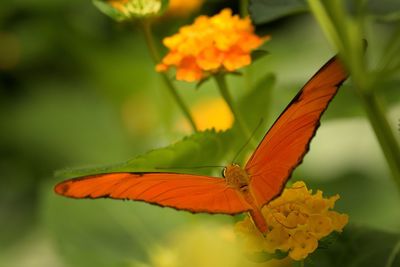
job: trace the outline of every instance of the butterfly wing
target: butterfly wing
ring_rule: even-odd
[[[233,214],[240,213],[252,209],[249,205],[238,191],[228,186],[224,179],[219,178],[195,175],[170,173],[111,173],[72,179],[62,182],[55,186],[55,191],[57,194],[73,198],[106,198],[135,200],[172,208],[189,211],[195,213],[199,212]]]
[[[306,84],[286,108],[273,125],[264,137],[262,141],[247,163],[245,169],[251,178],[250,185],[250,189],[259,207],[262,206],[280,193],[284,185],[289,178],[294,169],[298,166],[309,149],[309,143],[314,136],[320,123],[320,119],[323,113],[341,85],[347,77],[347,73],[338,58],[334,57],[323,66]]]

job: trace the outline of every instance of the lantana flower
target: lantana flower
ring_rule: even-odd
[[[198,17],[192,25],[182,27],[177,34],[164,38],[163,43],[169,50],[168,54],[163,58],[161,63],[156,66],[156,70],[160,72],[166,71],[171,67],[176,67],[176,79],[191,82],[200,80],[211,74],[219,72],[232,72],[251,63],[251,52],[263,44],[269,37],[262,38],[254,34],[254,28],[249,17],[242,19],[237,15],[232,15],[231,9],[223,9],[220,13],[212,17],[204,16]]]
[[[264,251],[272,254],[279,250],[282,252],[288,252],[288,256],[294,260],[303,260],[311,253],[316,250],[320,239],[329,235],[334,231],[341,232],[343,228],[348,222],[348,215],[339,213],[333,210],[335,203],[339,198],[339,194],[328,198],[324,198],[322,191],[318,190],[315,194],[312,194],[312,190],[308,190],[304,182],[300,181],[294,183],[291,188],[286,188],[280,196],[263,207],[262,212],[270,229],[265,236],[257,230],[249,217],[237,223],[235,227],[238,234],[243,237],[248,252],[259,252]]]

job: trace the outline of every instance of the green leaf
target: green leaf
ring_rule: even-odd
[[[306,2],[303,0],[250,0],[249,10],[253,21],[256,24],[260,24],[269,22],[286,16],[291,15],[298,13],[307,11],[308,9]]]
[[[111,6],[106,2],[99,0],[93,0],[93,4],[103,13],[107,15],[113,19],[117,21],[122,21],[127,19],[130,17],[128,17],[121,12]]]
[[[308,6],[305,0],[250,0],[249,10],[252,18],[255,24],[261,24],[266,23],[288,16],[308,11]],[[396,0],[367,0],[366,7],[368,14],[379,20],[388,22],[397,21],[400,19],[400,1]],[[345,1],[348,11],[354,13],[354,6],[357,6],[357,3],[353,3],[356,1]]]
[[[336,241],[327,248],[318,249],[306,259],[305,266],[324,266],[328,267],[332,266],[350,266],[354,267],[373,266],[400,266],[400,249],[398,248],[400,240],[400,234],[388,232],[371,228],[353,225],[346,227],[343,233],[339,234]],[[386,265],[389,261],[390,265]]]
[[[196,133],[172,145],[162,148],[153,150],[143,155],[134,158],[125,162],[117,164],[93,168],[79,169],[69,169],[58,171],[55,176],[63,179],[67,178],[84,176],[102,173],[123,172],[138,172],[165,171],[173,171],[182,172],[183,168],[185,173],[191,172],[200,173],[207,173],[211,170],[203,169],[196,169],[196,167],[214,165],[218,164],[223,158],[227,151],[233,148],[231,138],[230,132],[217,132],[214,130],[207,130],[207,131]]]
[[[255,50],[251,52],[251,58],[252,62],[256,61],[264,57],[269,54],[269,52],[265,50]]]
[[[268,253],[264,251],[260,252],[253,253],[249,254],[246,254],[246,256],[249,260],[253,262],[260,263],[266,262],[272,259],[282,259],[288,256],[288,252],[284,252],[280,250],[278,250],[274,253]]]
[[[209,80],[211,76],[207,76],[207,77],[201,79],[196,85],[196,89],[199,89],[203,84]]]
[[[244,150],[240,152],[236,161],[244,163],[244,160],[248,152],[252,151],[257,147],[258,142],[265,133],[265,127],[270,108],[271,92],[276,80],[274,74],[268,73],[262,78],[255,85],[247,94],[242,97],[237,106],[240,113],[248,128],[252,132],[257,129],[249,144],[242,148],[246,140],[239,138],[235,138],[236,141],[241,142],[240,147]],[[232,132],[238,137],[240,136],[240,130],[235,125]]]
[[[323,249],[327,249],[332,245],[339,239],[340,235],[340,233],[336,232],[332,232],[332,233],[325,237],[319,240],[319,243],[318,247]]]
[[[243,76],[243,73],[239,71],[234,71],[230,72],[227,72],[225,73],[231,75],[236,76]]]
[[[271,102],[272,89],[275,84],[276,80],[275,75],[271,73],[268,73],[263,76],[247,94],[240,101],[238,106],[239,110],[243,115],[244,119],[249,127],[252,129],[257,126],[262,118],[265,122],[269,115],[269,113]]]
[[[377,19],[387,21],[398,21],[400,18],[400,1],[396,0],[368,0],[367,4],[369,13],[375,16]]]

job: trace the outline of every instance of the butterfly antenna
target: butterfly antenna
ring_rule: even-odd
[[[261,118],[258,124],[253,131],[251,135],[245,143],[239,150],[236,154],[232,161],[233,164],[237,158],[244,149],[250,142],[254,136],[257,131],[260,127],[264,120],[265,119]]]
[[[165,170],[172,169],[195,169],[212,168],[224,168],[225,166],[216,165],[214,165],[209,166],[195,166],[179,167],[156,167],[155,169]]]

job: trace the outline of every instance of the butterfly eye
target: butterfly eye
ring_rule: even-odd
[[[222,177],[224,177],[225,179],[226,175],[225,177],[226,173],[226,168],[225,166],[222,170]]]

